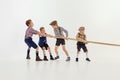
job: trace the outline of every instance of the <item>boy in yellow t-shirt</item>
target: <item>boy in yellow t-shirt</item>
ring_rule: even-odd
[[[83,50],[86,54],[86,61],[89,61],[90,63],[90,59],[88,57],[88,50],[86,46],[87,42],[86,36],[84,32],[85,32],[85,27],[81,27],[80,26],[79,31],[76,36],[77,41],[78,39],[77,46],[77,53],[76,62],[78,62],[79,58],[78,60],[79,53],[80,55],[80,50],[83,49]]]

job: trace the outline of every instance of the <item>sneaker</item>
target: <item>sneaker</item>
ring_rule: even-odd
[[[30,56],[27,56],[26,59],[30,59]]]
[[[56,55],[55,60],[59,59],[59,56],[57,56]]]
[[[66,61],[70,61],[70,57],[67,57]]]
[[[37,58],[36,56],[36,61],[42,61],[42,59],[40,59],[39,55]]]
[[[80,59],[76,58],[76,62],[80,61],[78,60]]]
[[[50,56],[50,60],[54,60],[53,56],[51,54]]]
[[[88,58],[86,58],[86,61],[90,62],[91,60]]]
[[[47,57],[45,55],[43,60],[45,61],[48,61]]]

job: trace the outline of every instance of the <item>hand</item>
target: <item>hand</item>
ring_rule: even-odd
[[[51,36],[53,38],[57,38],[55,36]]]
[[[65,37],[63,36],[60,38],[65,39]]]
[[[68,36],[67,38],[66,36],[66,40],[69,40]]]
[[[46,34],[42,34],[42,36],[47,37],[47,35]]]
[[[67,40],[68,40],[68,38],[63,36],[60,38]]]
[[[85,40],[85,44],[88,44],[88,42],[89,41]]]

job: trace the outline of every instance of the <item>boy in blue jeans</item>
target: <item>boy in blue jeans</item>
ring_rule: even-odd
[[[28,27],[25,34],[25,42],[27,45],[28,46],[27,55],[26,59],[30,59],[30,50],[32,46],[35,50],[36,48],[36,61],[42,61],[39,56],[39,49],[37,45],[36,44],[32,39],[33,34],[35,34],[35,35],[40,33],[38,31],[33,29],[34,23],[33,25],[32,19],[31,21],[30,19],[26,21],[26,24]]]

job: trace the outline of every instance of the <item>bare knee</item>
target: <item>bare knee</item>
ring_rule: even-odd
[[[59,49],[56,48],[53,50],[57,51]]]
[[[44,47],[41,49],[45,50],[47,48]]]
[[[46,49],[50,51],[50,47],[49,47]]]
[[[31,48],[28,48],[29,51]]]
[[[38,48],[37,46],[36,51],[39,51],[39,47]]]

